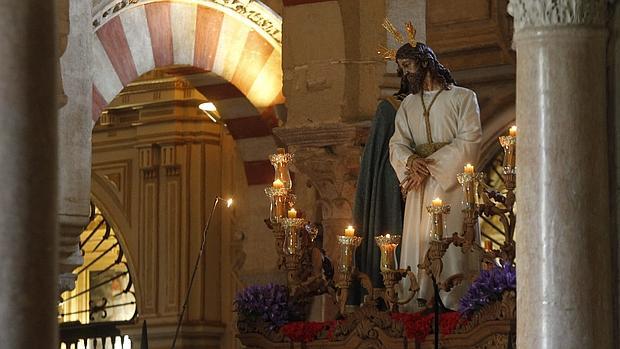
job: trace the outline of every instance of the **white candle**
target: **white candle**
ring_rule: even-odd
[[[443,203],[441,199],[440,198],[436,198],[432,200],[432,206],[434,207],[438,207],[442,206]]]
[[[349,237],[353,237],[355,233],[355,229],[350,225],[345,229],[344,234],[345,236]]]
[[[288,212],[288,218],[297,218],[297,210],[296,212],[295,208],[291,208]]]

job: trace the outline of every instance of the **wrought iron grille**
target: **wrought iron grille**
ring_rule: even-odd
[[[96,206],[91,204],[90,222],[81,234],[79,246],[84,258],[84,265],[73,272],[77,275],[76,287],[73,291],[69,291],[62,294],[58,309],[58,317],[60,325],[60,347],[70,349],[86,349],[97,348],[124,349],[131,348],[131,342],[127,336],[123,336],[118,326],[133,323],[137,312],[134,286],[125,255],[120,242],[113,229]]]
[[[506,189],[502,174],[502,163],[504,155],[502,149],[498,147],[496,155],[487,164],[483,169],[483,171],[486,175],[486,185],[488,189],[500,192],[505,192]],[[496,249],[505,241],[505,232],[503,226],[500,221],[499,217],[495,216],[490,218],[482,216],[480,219],[480,225],[481,239],[491,241]]]

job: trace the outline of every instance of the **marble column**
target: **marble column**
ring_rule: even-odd
[[[514,40],[517,53],[517,93],[516,108],[518,133],[518,198],[516,211],[519,215],[516,236],[518,242],[517,257],[517,348],[612,348],[612,315],[609,205],[606,103],[606,0],[510,0],[509,11],[514,18],[515,30]]]
[[[0,0],[0,30],[2,37],[0,45],[0,116],[2,123],[0,130],[0,176],[2,182],[0,192],[0,286],[0,348],[58,348],[57,333],[56,307],[58,282],[57,275],[57,218],[56,172],[57,146],[56,57],[55,1],[26,0],[22,1]]]

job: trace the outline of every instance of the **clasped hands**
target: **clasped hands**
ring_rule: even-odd
[[[428,168],[428,164],[432,164],[436,161],[433,159],[428,159],[424,158],[414,155],[413,155],[408,158],[406,168],[405,177],[400,184],[401,188],[401,192],[404,198],[408,192],[412,190],[419,191],[426,180],[430,174],[430,172]]]

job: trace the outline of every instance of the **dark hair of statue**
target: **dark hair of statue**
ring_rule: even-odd
[[[422,91],[424,83],[427,73],[429,73],[431,78],[441,84],[444,89],[449,89],[450,84],[456,84],[449,70],[438,61],[437,57],[431,48],[425,44],[419,43],[414,47],[408,43],[399,48],[396,54],[396,60],[403,59],[412,59],[418,68],[414,74],[409,73],[405,74],[399,66],[398,71],[398,76],[401,77],[401,83],[400,90],[394,95],[403,100],[408,94],[416,94]]]

